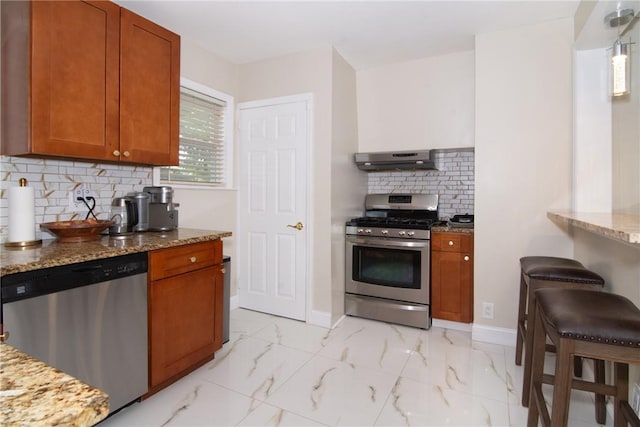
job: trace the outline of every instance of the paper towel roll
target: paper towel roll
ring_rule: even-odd
[[[9,221],[8,236],[8,242],[27,242],[35,240],[35,208],[34,187],[20,186],[22,187],[13,187],[9,188],[8,199],[8,217]]]

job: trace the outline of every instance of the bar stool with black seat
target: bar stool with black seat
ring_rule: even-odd
[[[520,259],[521,267],[521,278],[518,317],[516,356],[516,363],[520,365],[524,341],[524,356],[525,360],[523,377],[522,406],[528,406],[531,374],[531,350],[533,343],[533,334],[529,325],[533,325],[536,305],[535,291],[543,288],[586,289],[601,290],[604,285],[604,278],[586,268],[579,262],[575,260],[564,258],[537,256],[529,256]],[[603,423],[606,417],[604,396],[598,395],[596,399],[596,421]],[[594,373],[598,382],[604,382],[604,363],[596,361],[594,363]],[[574,363],[574,373],[577,377],[582,375],[582,359],[577,357]],[[549,345],[548,350],[552,351],[553,347]]]
[[[536,291],[537,307],[535,315],[532,377],[528,419],[528,427],[536,427],[540,417],[544,426],[562,427],[567,426],[568,420],[570,396],[572,388],[614,396],[614,426],[621,427],[630,424],[635,427],[640,426],[640,420],[628,403],[628,364],[640,364],[640,309],[625,297],[610,293],[590,290],[549,288]],[[613,385],[601,384],[572,378],[572,360],[578,356],[606,360],[614,363]],[[556,348],[555,375],[544,375],[544,361],[547,336]],[[542,383],[554,385],[550,416],[542,392]]]

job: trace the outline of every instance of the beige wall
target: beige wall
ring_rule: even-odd
[[[612,106],[613,130],[612,134],[613,174],[613,211],[617,213],[640,215],[640,72],[640,56],[634,46],[628,47],[632,51],[631,60],[631,92],[628,96],[617,97],[612,100]],[[632,30],[624,39],[638,40],[640,36],[640,25],[635,25]]]
[[[333,49],[332,96],[332,140],[331,163],[331,279],[332,286],[331,299],[331,324],[335,323],[344,313],[345,255],[345,239],[344,224],[348,219],[362,214],[364,196],[367,191],[367,175],[356,168],[353,163],[353,155],[358,149],[358,139],[356,93],[356,74],[352,67]]]
[[[426,58],[359,71],[357,75],[359,151],[378,151],[470,147],[474,145],[474,51],[467,51],[440,56]]]
[[[312,165],[312,172],[310,227],[312,247],[311,280],[312,284],[311,297],[311,308],[313,312],[331,313],[331,232],[331,199],[332,95],[332,83],[331,79],[333,48],[328,47],[239,66],[239,79],[241,83],[238,98],[239,102],[252,101],[305,93],[312,93],[314,98]]]
[[[236,232],[236,190],[183,189],[175,187],[174,192],[174,200],[180,203],[179,214],[179,227],[222,230]],[[238,88],[238,73],[237,66],[221,59],[182,37],[181,52],[181,76],[230,95],[236,97]],[[235,237],[224,238],[224,254],[232,257],[232,263],[236,255]],[[232,265],[231,288],[231,295],[237,295],[237,272]]]
[[[573,30],[572,20],[566,19],[542,24],[476,36],[476,113],[475,140],[476,153],[475,292],[475,324],[490,328],[506,328],[513,330],[516,324],[519,275],[519,257],[529,255],[573,256],[573,245],[569,236],[545,217],[549,209],[569,209],[571,205],[572,155],[572,52]],[[482,301],[495,303],[495,318],[491,320],[480,317]]]

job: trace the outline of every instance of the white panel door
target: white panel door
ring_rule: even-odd
[[[306,320],[307,252],[307,194],[307,153],[309,141],[308,131],[307,102],[301,101],[254,107],[240,107],[239,206],[238,242],[239,246],[238,269],[239,303],[241,307],[300,320]],[[301,229],[295,228],[298,223],[302,225]]]

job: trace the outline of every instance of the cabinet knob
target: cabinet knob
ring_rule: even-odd
[[[468,255],[463,257],[464,261],[469,261],[470,259],[470,258]]]
[[[449,246],[453,246],[454,244],[454,242],[453,241],[449,241],[448,244]]]
[[[195,256],[191,256],[193,257],[190,257],[190,261],[193,263],[194,263],[198,260],[197,259]]]
[[[119,158],[120,154],[120,151],[118,150],[114,150],[113,154],[114,156],[118,156]]]
[[[4,342],[4,341],[8,340],[9,336],[10,336],[9,331],[5,331],[4,333],[0,334],[0,342]]]
[[[129,157],[130,156],[130,152],[126,151],[124,153],[123,151],[123,155],[126,157]]]

